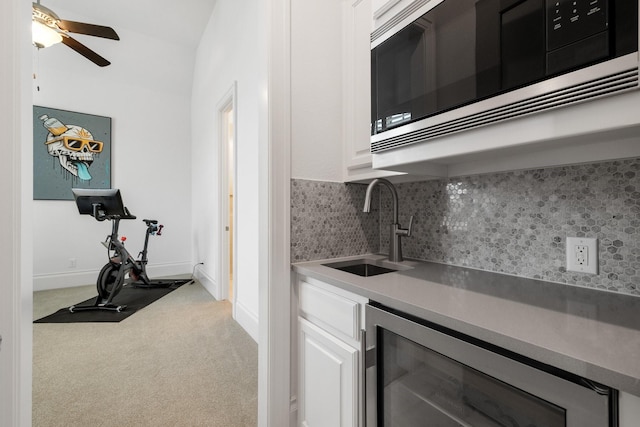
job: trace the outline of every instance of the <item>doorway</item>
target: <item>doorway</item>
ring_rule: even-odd
[[[220,264],[219,299],[228,299],[232,305],[232,314],[235,319],[237,287],[236,263],[237,241],[236,225],[237,221],[237,185],[236,178],[237,140],[236,136],[237,122],[236,99],[236,82],[227,92],[218,105],[218,122],[220,131],[219,148],[219,175],[220,189],[219,193],[220,219]]]

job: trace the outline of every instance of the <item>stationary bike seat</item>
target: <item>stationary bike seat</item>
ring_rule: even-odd
[[[157,224],[158,222],[157,220],[143,219],[144,222],[148,225],[153,224]]]

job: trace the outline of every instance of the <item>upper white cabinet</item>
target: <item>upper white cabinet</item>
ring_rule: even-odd
[[[370,34],[372,30],[371,12],[372,0],[344,0],[343,54],[344,62],[344,147],[345,181],[364,181],[378,177],[387,177],[393,175],[402,175],[402,173],[377,170],[372,170],[372,157],[370,153],[370,129],[371,117],[370,94],[371,90],[370,43]]]

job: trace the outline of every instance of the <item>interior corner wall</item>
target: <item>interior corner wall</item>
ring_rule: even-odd
[[[191,106],[192,116],[192,222],[193,263],[204,262],[196,271],[199,279],[214,296],[221,295],[220,270],[220,258],[219,243],[222,226],[219,214],[219,165],[218,148],[220,144],[220,132],[218,124],[218,108],[235,81],[237,85],[236,124],[236,192],[235,196],[237,221],[234,227],[236,232],[236,303],[235,318],[254,339],[258,341],[258,305],[259,287],[258,263],[259,255],[258,237],[260,214],[258,207],[259,190],[259,109],[262,92],[261,86],[259,40],[259,5],[257,0],[218,0],[202,37],[196,57]]]
[[[166,40],[152,39],[127,28],[115,28],[122,40],[116,41],[78,35],[79,40],[112,62],[110,66],[100,68],[62,44],[39,50],[33,47],[33,100],[36,105],[110,117],[112,121],[111,186],[121,189],[124,203],[138,220],[121,222],[120,235],[126,236],[128,249],[136,255],[143,246],[145,228],[142,218],[156,219],[165,226],[161,237],[152,237],[149,244],[149,274],[153,277],[191,273],[191,168],[190,144],[191,138],[190,101],[195,49],[178,45]],[[100,243],[111,231],[109,222],[96,222],[91,216],[80,216],[73,201],[33,200],[34,290],[94,284],[99,270],[107,261],[106,251]],[[74,15],[71,11],[56,10],[70,20],[93,22],[89,18]],[[36,140],[34,150],[45,149],[44,144]],[[52,167],[62,168],[52,158]],[[71,267],[71,259],[75,259],[75,268]]]
[[[291,134],[292,178],[300,179],[343,182],[343,119],[343,107],[343,0],[291,0]]]

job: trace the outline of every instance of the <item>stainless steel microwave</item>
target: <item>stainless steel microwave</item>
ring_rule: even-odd
[[[371,153],[376,153],[530,114],[635,89],[638,85],[638,0],[414,0],[396,19],[372,32]]]

